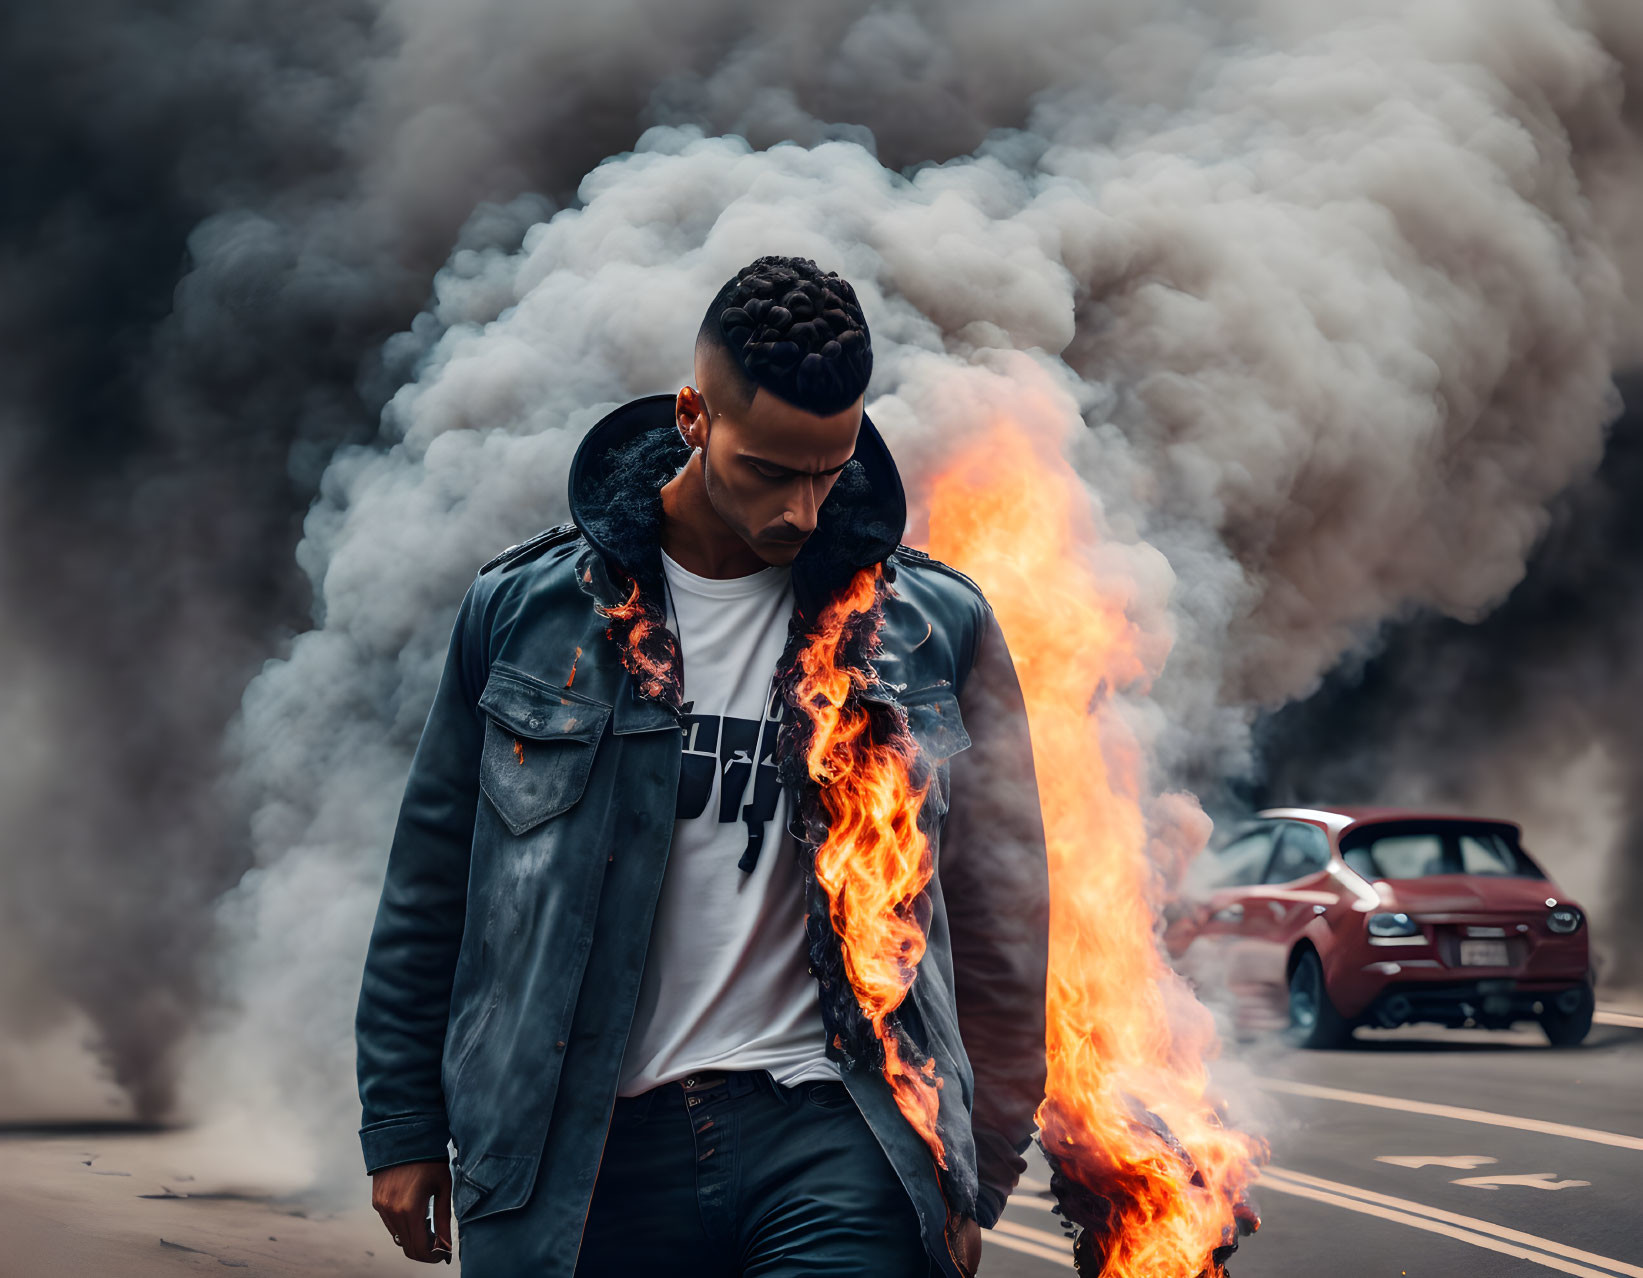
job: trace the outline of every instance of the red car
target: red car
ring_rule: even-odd
[[[1284,809],[1267,810],[1195,866],[1196,900],[1178,913],[1164,935],[1173,955],[1187,958],[1194,941],[1212,945],[1239,1000],[1239,1020],[1249,1029],[1263,1003],[1296,1044],[1314,1048],[1344,1044],[1358,1025],[1389,1027],[1415,1022],[1498,1028],[1533,1019],[1556,1047],[1578,1045],[1591,1029],[1594,1001],[1585,912],[1552,883],[1522,847],[1515,823],[1387,809]]]

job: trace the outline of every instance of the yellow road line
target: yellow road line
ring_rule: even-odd
[[[1600,1267],[1610,1273],[1631,1278],[1643,1278],[1643,1268],[1528,1233],[1424,1204],[1286,1169],[1269,1167],[1262,1170],[1262,1183],[1281,1188],[1286,1184],[1352,1197],[1366,1202],[1423,1216],[1430,1219],[1545,1251],[1569,1260]]]
[[[1457,1227],[1408,1211],[1390,1209],[1361,1199],[1324,1191],[1280,1177],[1263,1176],[1261,1183],[1266,1189],[1342,1208],[1457,1240],[1479,1248],[1510,1256],[1582,1278],[1614,1278],[1613,1272],[1586,1267],[1550,1254]]]
[[[1073,1267],[1070,1245],[1054,1235],[1000,1218],[989,1232],[987,1242],[1055,1263],[1069,1269]],[[1051,1244],[1061,1243],[1059,1249]]]
[[[1351,1091],[1274,1078],[1258,1078],[1257,1083],[1266,1090],[1318,1099],[1329,1100],[1526,1131],[1634,1150],[1643,1150],[1643,1137],[1467,1108],[1437,1104],[1378,1094]]]

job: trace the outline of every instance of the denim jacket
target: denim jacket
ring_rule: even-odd
[[[459,608],[441,680],[410,769],[367,956],[355,1027],[366,1169],[445,1157],[454,1143],[453,1208],[459,1224],[521,1206],[531,1197],[570,1278],[597,1174],[672,836],[683,741],[676,692],[664,674],[653,678],[621,644],[609,610],[629,599],[653,600],[659,591],[660,486],[686,458],[674,426],[671,395],[624,404],[589,431],[570,471],[572,520],[498,555],[477,574]],[[906,515],[902,486],[882,437],[864,416],[855,456],[820,510],[817,531],[794,563],[795,636],[860,568],[878,565],[888,581],[874,682],[862,695],[901,709],[930,778],[923,819],[935,868],[919,910],[928,944],[898,1017],[900,1028],[937,1067],[945,1170],[899,1111],[883,1074],[863,1061],[841,1060],[845,1084],[912,1197],[931,1256],[950,1278],[961,1278],[951,1241],[964,1214],[991,1227],[1019,1176],[1045,1079],[1044,1014],[1048,903],[1045,855],[1025,712],[1009,654],[989,605],[972,581],[900,542]],[[840,991],[818,975],[823,1006]]]

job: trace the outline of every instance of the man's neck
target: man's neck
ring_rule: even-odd
[[[678,565],[699,576],[716,579],[729,579],[747,576],[768,566],[716,513],[707,494],[701,452],[694,453],[681,472],[661,487],[663,514],[660,536],[661,547]]]

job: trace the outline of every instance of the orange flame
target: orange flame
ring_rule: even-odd
[[[905,997],[927,943],[913,908],[932,876],[931,852],[918,822],[927,787],[911,779],[915,747],[905,729],[883,742],[869,738],[870,714],[857,702],[846,703],[849,693],[867,685],[869,674],[840,661],[840,648],[850,627],[877,602],[880,569],[864,569],[820,614],[815,633],[799,654],[801,673],[795,697],[815,726],[807,760],[809,778],[818,783],[829,830],[815,860],[816,878],[828,894],[832,925],[840,938],[846,972],[858,1002],[886,1052],[884,1070],[899,1109],[926,1142],[940,1167],[947,1164],[936,1124],[942,1083],[931,1060],[919,1064],[905,1059],[894,1031],[885,1021]]]
[[[595,607],[599,614],[614,623],[606,633],[624,654],[624,663],[637,682],[642,697],[663,698],[672,676],[672,668],[668,650],[656,651],[651,641],[666,628],[661,619],[647,614],[637,580],[631,580],[628,597],[620,605]],[[615,633],[615,624],[627,625],[626,637],[619,638]]]
[[[613,620],[625,620],[642,617],[643,607],[640,598],[640,589],[637,580],[630,580],[629,594],[622,604],[610,606],[600,606],[596,609],[600,615]]]
[[[1144,749],[1113,706],[1117,691],[1145,689],[1167,653],[1168,639],[1138,624],[1129,605],[1134,585],[1097,572],[1098,529],[1091,497],[1043,426],[1065,415],[1047,413],[1033,421],[999,420],[953,459],[929,491],[929,552],[974,577],[988,596],[1008,640],[1028,708],[1047,843],[1052,895],[1047,1094],[1037,1116],[1043,1144],[1070,1177],[1110,1201],[1115,1215],[1102,1228],[1106,1278],[1187,1278],[1215,1268],[1211,1253],[1232,1237],[1234,1210],[1265,1151],[1262,1142],[1221,1124],[1205,1066],[1217,1047],[1211,1017],[1162,958],[1154,930],[1163,886],[1148,854],[1147,783]],[[1146,1121],[1142,1108],[1161,1118],[1195,1164],[1189,1166]]]

